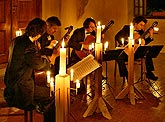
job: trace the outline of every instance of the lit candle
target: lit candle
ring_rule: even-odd
[[[47,76],[47,83],[49,86],[50,83],[50,79],[51,81],[50,76],[51,72],[49,71],[46,72]]]
[[[79,80],[76,80],[76,95],[77,93],[78,88],[80,88],[80,84]]]
[[[106,41],[104,45],[104,51],[106,51],[108,47],[108,41]]]
[[[130,26],[130,39],[133,39],[133,35],[134,29],[133,23],[131,23]]]
[[[71,77],[70,75],[71,79],[72,82],[73,80],[73,71],[74,73],[73,69],[71,69],[70,73]]]
[[[80,88],[80,84],[79,80],[76,80],[76,88]]]
[[[154,31],[159,31],[159,28],[158,27],[154,27]]]
[[[89,51],[92,50],[92,45],[89,45]]]
[[[19,29],[20,30],[16,31],[16,37],[21,36],[22,35],[22,31]]]
[[[123,47],[124,45],[124,38],[121,38],[121,41]]]
[[[92,43],[92,49],[94,49],[94,43]]]
[[[141,45],[141,38],[139,38],[139,45]]]
[[[54,79],[55,78],[51,77],[50,82],[50,96],[52,96],[52,94],[54,91]]]
[[[64,40],[63,38],[62,44],[62,48],[60,48],[60,67],[59,74],[62,76],[66,75],[66,48],[64,48],[65,42],[64,44]]]
[[[101,41],[101,30],[100,21],[98,21],[97,31],[96,42],[96,43],[100,43]]]

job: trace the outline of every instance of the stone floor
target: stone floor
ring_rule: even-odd
[[[88,106],[92,100],[88,95],[86,101],[82,100],[82,94],[78,95],[71,95],[71,108],[70,117],[68,121],[69,122],[165,122],[165,74],[164,76],[165,68],[164,62],[165,58],[165,54],[159,54],[157,58],[154,59],[155,68],[155,72],[154,73],[159,77],[158,81],[155,82],[151,81],[152,85],[153,88],[145,81],[140,82],[136,84],[135,83],[135,87],[141,91],[143,96],[144,96],[144,99],[140,99],[137,97],[135,105],[132,105],[128,96],[126,94],[125,98],[118,100],[115,99],[115,97],[122,89],[124,87],[122,82],[122,78],[118,76],[116,82],[114,82],[113,71],[114,73],[114,61],[110,61],[106,64],[108,64],[107,68],[107,75],[108,79],[103,81],[103,91],[102,89],[103,96],[102,96],[109,104],[110,105],[106,104],[107,107],[112,119],[109,120],[105,118],[102,114],[103,113],[94,113],[90,116],[84,118],[83,115],[88,108]],[[23,117],[17,117],[8,116],[4,117],[0,117],[0,122],[23,122]],[[33,117],[34,122],[42,122],[43,118],[44,117],[40,114],[34,112]],[[135,65],[135,82],[139,80],[140,74],[140,67],[139,65]],[[9,110],[10,109],[0,109],[0,113],[10,112]],[[103,62],[103,75],[105,75],[106,73],[105,62]],[[21,111],[14,108],[11,112],[16,113],[22,112]],[[3,87],[3,75],[1,75],[0,86]],[[4,70],[2,70],[1,74],[3,74]],[[156,92],[152,89],[154,88]]]

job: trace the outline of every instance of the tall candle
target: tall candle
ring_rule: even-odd
[[[54,79],[53,76],[50,80],[50,96],[52,96],[52,94],[54,91]]]
[[[141,45],[141,38],[139,38],[139,45]]]
[[[104,45],[104,51],[106,51],[108,47],[108,41],[106,41]]]
[[[130,26],[130,39],[133,39],[133,35],[134,29],[133,23],[131,23]]]
[[[66,75],[66,48],[64,48],[65,43],[64,45],[64,40],[63,38],[62,44],[62,48],[60,48],[60,67],[59,74],[62,76]]]
[[[98,23],[97,30],[96,43],[100,43],[101,41],[101,31],[100,20]]]

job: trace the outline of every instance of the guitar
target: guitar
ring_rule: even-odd
[[[134,48],[135,52],[140,45],[139,44],[139,39],[141,39],[141,45],[144,46],[145,44],[145,37],[149,32],[150,29],[156,27],[158,24],[158,22],[157,21],[153,22],[153,24],[139,37],[139,38],[135,40]],[[125,47],[124,51],[128,56],[128,47],[127,49],[128,45],[128,43]]]
[[[59,46],[60,48],[63,40],[64,38],[65,42],[68,41],[67,37],[71,32],[73,30],[73,26],[68,26],[70,27],[64,28],[68,30],[65,34],[61,39],[62,40],[58,41],[58,43],[54,46],[52,55],[49,57],[49,59],[52,65],[53,64],[54,65],[56,57],[60,56],[59,55]]]
[[[91,51],[87,49],[84,49],[80,50],[75,50],[76,55],[81,59],[85,58],[86,56],[94,52],[93,50]],[[91,35],[88,35],[85,40],[84,42],[81,42],[79,43],[89,45],[95,42],[95,36]],[[103,30],[102,29],[101,34],[104,34],[114,23],[114,21],[112,20],[110,20]]]
[[[60,47],[63,40],[64,39],[68,40],[66,39],[69,34],[70,34],[73,29],[73,26],[69,26],[68,28],[67,26],[68,31],[66,33],[61,39],[54,47],[53,49],[53,53],[51,57],[46,56],[44,57],[51,61],[51,64],[55,65],[54,64],[56,57],[60,56],[57,54],[59,54],[58,51],[59,47]],[[42,86],[46,86],[47,84],[47,75],[45,70],[35,70],[34,73],[34,77],[36,85]],[[49,68],[52,69],[52,67]]]

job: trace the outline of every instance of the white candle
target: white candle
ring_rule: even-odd
[[[63,38],[62,44],[62,48],[60,48],[60,67],[59,74],[62,76],[66,75],[66,48],[64,48],[64,40]]]
[[[124,44],[124,38],[121,38],[121,42],[123,46]]]
[[[94,43],[92,43],[92,49],[94,49]]]
[[[79,80],[76,80],[76,89],[79,88],[80,88],[80,84]]]
[[[46,72],[47,76],[47,84],[50,84],[50,79],[51,81],[50,76],[51,72],[49,71]]]
[[[139,45],[141,45],[141,38],[139,38]]]
[[[54,91],[54,79],[53,76],[50,80],[50,96],[52,96],[52,94]]]
[[[133,39],[133,35],[134,29],[133,23],[131,23],[130,26],[130,39]]]
[[[96,43],[100,43],[101,41],[101,31],[100,20],[98,23],[97,30]]]
[[[108,47],[108,41],[106,41],[104,45],[104,50],[106,51]]]
[[[73,80],[73,71],[74,73],[73,69],[71,69],[70,73],[71,77],[70,75],[71,79],[72,82]]]
[[[21,36],[22,35],[22,31],[19,29],[20,30],[16,31],[16,37]]]

